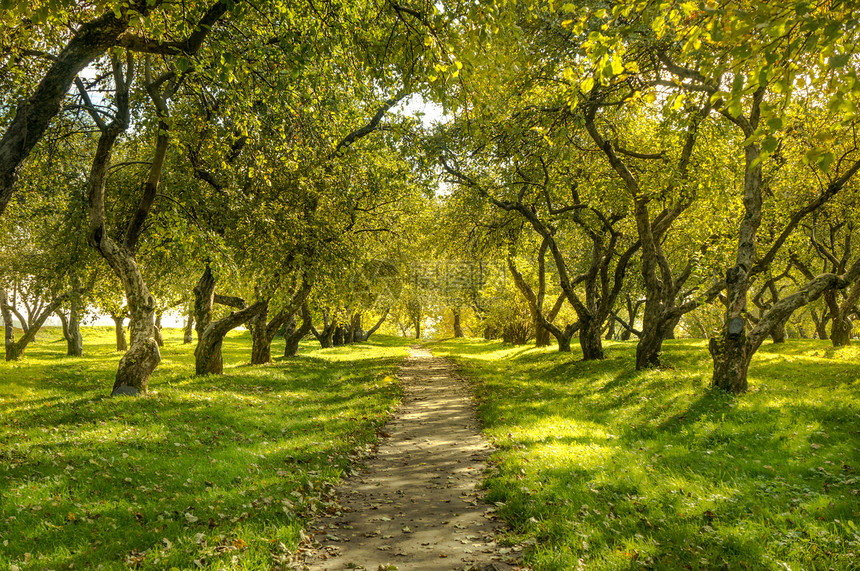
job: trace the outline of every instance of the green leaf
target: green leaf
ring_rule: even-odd
[[[590,92],[594,86],[594,77],[588,77],[581,82],[580,87],[584,93]]]
[[[828,63],[831,68],[840,68],[845,66],[849,62],[851,54],[849,53],[844,53],[831,56]]]
[[[834,153],[827,151],[822,153],[817,160],[818,167],[825,173],[829,171],[835,159]]]

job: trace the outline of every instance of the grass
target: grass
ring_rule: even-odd
[[[193,345],[182,345],[180,330],[167,330],[162,362],[151,379],[149,395],[139,398],[109,398],[118,359],[111,328],[86,328],[84,358],[65,357],[65,343],[57,330],[47,330],[19,363],[0,363],[0,569],[272,569],[283,565],[299,543],[306,520],[319,511],[337,509],[330,496],[332,486],[371,445],[401,395],[399,387],[390,375],[407,351],[403,342],[381,336],[359,346],[323,350],[315,343],[303,343],[299,357],[265,366],[247,366],[251,344],[247,333],[233,332],[224,342],[225,376],[193,377]]]
[[[751,392],[735,398],[709,388],[711,362],[704,342],[684,340],[666,342],[664,355],[673,369],[633,372],[634,343],[606,342],[608,359],[598,362],[574,362],[578,355],[474,340],[451,340],[430,345],[435,354],[454,357],[474,382],[485,432],[499,447],[486,485],[489,499],[512,527],[511,540],[531,544],[526,560],[537,570],[674,569],[860,569],[860,440],[860,351],[856,346],[835,350],[823,341],[796,341],[762,347],[750,368]]]

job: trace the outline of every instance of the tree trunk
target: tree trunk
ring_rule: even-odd
[[[847,346],[851,343],[852,323],[849,317],[860,300],[860,281],[856,281],[851,288],[842,303],[838,306],[832,320],[831,336],[831,340],[834,347]]]
[[[193,321],[195,330],[197,334],[198,342],[203,332],[212,320],[215,290],[215,280],[208,262],[203,274],[197,284],[193,289],[194,299],[193,318],[189,315],[189,324]]]
[[[720,333],[712,337],[709,341],[709,349],[713,362],[713,374],[712,379],[713,385],[729,393],[738,394],[745,392],[748,388],[747,375],[749,365],[753,352],[752,348],[743,329],[739,334],[728,335],[726,327]]]
[[[79,315],[81,301],[79,295],[73,295],[71,299],[69,319],[69,334],[67,338],[67,356],[82,356],[82,349],[83,345]],[[81,286],[76,276],[72,284],[77,288]]]
[[[816,310],[812,309],[810,313],[815,327],[816,334],[819,339],[826,340],[830,338],[826,327],[828,319],[828,316],[826,310],[820,317]]]
[[[13,322],[12,315],[8,305],[8,298],[7,291],[0,287],[0,312],[1,310],[4,324],[4,336],[5,358],[7,361],[12,360],[10,356],[15,343]]]
[[[382,325],[388,316],[389,310],[387,307],[386,309],[380,318],[374,326],[363,335],[361,341],[365,342],[369,340],[370,336],[374,334]]]
[[[311,324],[310,330],[319,342],[322,348],[331,348],[334,346],[333,339],[337,325],[337,320],[330,320],[330,314],[328,309],[324,309],[323,314],[323,328],[322,332],[317,331],[315,327]]]
[[[333,339],[335,334],[336,329],[336,325],[333,323],[324,329],[324,330],[319,340],[322,348],[334,348],[334,343]]]
[[[605,336],[604,335],[604,340],[613,340],[615,335],[615,320],[610,318],[607,328]]]
[[[159,348],[154,337],[154,318],[155,306],[154,299],[149,295],[144,286],[140,292],[141,296],[133,296],[128,300],[131,311],[129,328],[130,334],[129,348],[120,361],[113,388],[112,395],[127,394],[133,395],[146,392],[149,377],[161,360]]]
[[[658,323],[643,323],[642,335],[639,340],[636,347],[636,370],[661,367],[660,356],[662,351],[663,333]]]
[[[115,324],[116,351],[127,351],[128,347],[125,334],[124,321],[126,316],[111,314],[111,318]]]
[[[162,328],[162,311],[158,311],[155,313],[154,328],[154,338],[156,342],[159,347],[163,347],[164,345],[163,337],[161,332]]]
[[[604,354],[601,337],[602,321],[599,323],[593,319],[589,319],[580,323],[579,336],[579,341],[580,347],[583,353],[583,361],[594,360],[599,360],[604,358]]]
[[[298,353],[300,341],[311,331],[312,323],[312,319],[306,302],[301,306],[302,319],[302,323],[300,327],[296,328],[296,317],[294,313],[287,328],[287,333],[285,333],[285,344],[284,357],[293,357]]]
[[[10,309],[12,312],[18,319],[22,331],[26,334],[29,330],[32,319],[32,312],[29,317],[30,318],[25,318],[23,314],[13,305],[11,305]],[[14,304],[14,298],[13,301]]]
[[[556,337],[559,352],[564,352],[568,353],[571,352],[571,337],[563,336],[561,337]]]
[[[237,312],[232,312],[226,317],[208,324],[201,335],[195,351],[195,370],[197,375],[216,374],[223,374],[223,361],[221,349],[225,335],[231,330],[256,316],[266,305],[264,301],[259,301]]]
[[[299,329],[296,317],[294,314],[284,327],[284,335],[285,344],[283,356],[287,358],[297,355],[299,344],[301,338],[297,334]]]
[[[250,320],[251,325],[252,347],[251,364],[265,364],[271,361],[271,344],[273,337],[268,335],[268,330],[267,326],[268,318],[269,300],[260,300],[263,305],[262,309]]]
[[[848,318],[843,316],[839,316],[833,319],[830,337],[831,342],[834,347],[848,346],[850,343],[852,324]]]
[[[349,334],[349,343],[360,342],[363,340],[364,332],[362,328],[362,314],[360,311],[354,313],[351,319]]]
[[[71,304],[71,308],[69,316],[59,310],[56,313],[61,320],[64,338],[67,343],[67,356],[82,356],[82,339],[79,322],[77,315],[77,302],[73,299]]]
[[[461,323],[461,313],[459,308],[452,308],[453,318],[453,329],[455,338],[463,338],[464,336]]]
[[[337,325],[334,329],[332,340],[333,346],[338,347],[344,345],[347,333],[347,331],[345,327],[341,325]]]
[[[780,344],[785,343],[786,339],[786,329],[785,324],[779,324],[771,330],[770,335],[772,339],[775,344]]]
[[[63,311],[59,307],[56,312],[57,317],[60,318],[63,337],[68,343],[69,337],[69,321],[67,317]]]
[[[269,299],[265,300],[265,307],[257,316],[252,319],[253,326],[252,331],[252,364],[264,364],[271,361],[271,344],[278,331],[282,329],[287,322],[291,322],[295,330],[295,315],[304,306],[313,286],[305,274],[301,286],[296,290],[291,290],[292,296],[287,305],[278,312],[272,320],[268,321]]]
[[[418,316],[414,318],[415,336],[416,339],[421,339],[421,318],[422,317]]]
[[[189,344],[193,342],[194,326],[195,321],[194,319],[193,310],[188,313],[185,327],[184,329],[183,344]]]
[[[672,318],[667,321],[666,325],[663,330],[664,340],[669,339],[675,339],[676,337],[675,332],[679,324],[682,317],[680,314],[679,316]]]
[[[550,339],[551,335],[549,331],[546,329],[539,323],[536,323],[535,344],[536,347],[544,347],[550,345]]]

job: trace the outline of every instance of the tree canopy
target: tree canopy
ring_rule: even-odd
[[[273,336],[316,335],[323,344],[360,342],[388,319],[412,334],[471,334],[546,345],[551,337],[566,352],[575,338],[585,360],[604,358],[603,338],[637,339],[636,368],[661,367],[661,341],[677,334],[709,336],[715,387],[742,393],[751,359],[765,339],[815,333],[849,344],[860,295],[860,259],[853,245],[857,239],[858,15],[848,3],[640,0],[571,2],[531,0],[470,3],[377,1],[168,3],[147,2],[4,2],[0,17],[0,260],[7,360],[19,358],[48,309],[76,322],[88,307],[130,318],[131,341],[119,364],[114,391],[138,393],[159,361],[158,336],[162,313],[180,310],[198,325],[197,373],[219,373],[223,335],[243,323],[254,331],[254,364],[269,361]],[[445,115],[433,124],[407,114],[404,103],[415,98],[439,107]],[[14,314],[26,331],[16,340]]]

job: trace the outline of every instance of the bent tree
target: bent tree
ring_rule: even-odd
[[[623,213],[606,213],[599,206],[585,203],[578,193],[575,181],[565,180],[569,186],[570,198],[562,205],[555,204],[552,195],[554,187],[562,184],[555,182],[546,163],[542,158],[532,159],[542,176],[538,178],[526,172],[526,167],[518,167],[512,177],[513,185],[521,187],[514,200],[497,198],[479,181],[463,172],[449,157],[442,155],[442,166],[456,184],[472,189],[499,209],[519,214],[546,244],[558,272],[559,284],[567,300],[577,314],[578,322],[563,331],[545,318],[541,320],[543,326],[558,339],[560,351],[569,351],[571,337],[578,329],[580,347],[584,360],[604,359],[602,332],[623,287],[628,264],[640,245],[639,241],[624,246],[624,233],[616,227],[624,217]],[[575,276],[559,242],[559,228],[564,222],[579,230],[589,253],[582,255],[587,261],[587,267]]]

